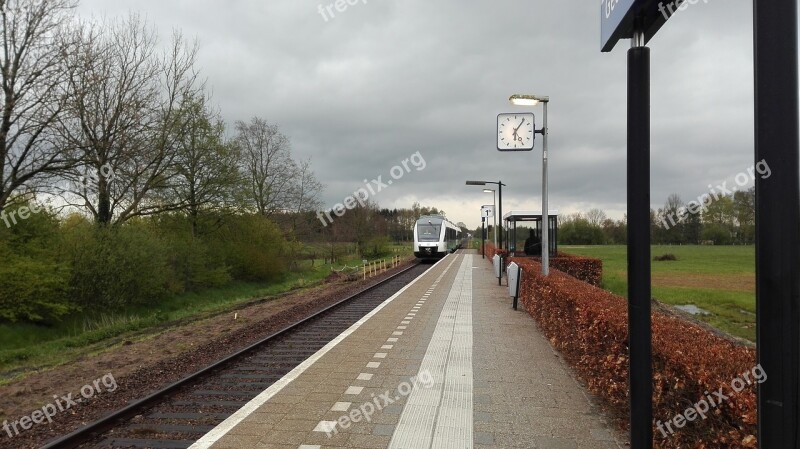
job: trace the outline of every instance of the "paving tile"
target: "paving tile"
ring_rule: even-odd
[[[347,446],[349,448],[368,448],[372,449],[377,448],[384,448],[388,446],[390,441],[390,436],[364,435],[356,434],[358,435],[352,435],[348,441]]]
[[[492,433],[484,432],[475,432],[473,440],[475,444],[484,445],[490,446],[494,444],[494,437]]]
[[[393,434],[396,427],[395,425],[376,424],[373,428],[372,434],[376,436],[390,436]]]

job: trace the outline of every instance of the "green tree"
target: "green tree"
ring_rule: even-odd
[[[685,232],[686,221],[691,213],[686,212],[686,207],[679,195],[672,193],[668,198],[663,208],[658,210],[656,214],[656,228],[653,233],[653,239],[655,242],[669,244],[680,244],[685,243],[686,231]]]
[[[51,323],[79,309],[69,293],[70,268],[61,251],[62,241],[60,225],[57,214],[41,205],[35,203],[32,195],[11,197],[3,213],[15,211],[17,219],[22,208],[38,211],[30,214],[22,213],[29,218],[15,222],[9,217],[5,217],[8,222],[0,221],[0,309],[0,321],[22,321]]]
[[[709,205],[703,215],[703,222],[706,228],[704,231],[704,240],[714,240],[715,244],[730,244],[732,241],[732,235],[735,234],[736,226],[736,219],[734,211],[734,204],[732,196],[721,196]],[[726,243],[719,243],[724,241]]]
[[[698,244],[702,236],[703,230],[702,218],[700,214],[690,214],[685,218],[684,229],[684,242],[690,244]]]
[[[711,223],[705,225],[702,235],[704,240],[713,241],[715,245],[727,245],[732,242],[731,233],[729,227],[722,224],[715,223]]]
[[[589,245],[598,245],[605,244],[605,236],[601,227],[594,225],[580,214],[575,214],[568,217],[563,221],[559,223],[558,239],[560,244]]]
[[[733,211],[737,225],[737,242],[745,244],[752,244],[755,240],[755,186],[747,191],[739,191],[734,193],[733,198]]]
[[[176,144],[176,153],[168,187],[164,192],[165,201],[176,205],[176,209],[185,213],[189,219],[192,236],[197,237],[200,232],[201,213],[210,211],[233,210],[236,206],[236,193],[242,184],[237,165],[238,153],[232,145],[226,145],[223,141],[224,123],[210,111],[204,97],[198,97],[186,103],[184,108],[182,121],[185,127]],[[213,219],[219,214],[212,214]]]

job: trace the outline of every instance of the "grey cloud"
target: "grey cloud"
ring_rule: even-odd
[[[356,4],[326,23],[316,9],[330,1],[284,0],[238,0],[225,2],[202,0],[83,0],[79,13],[116,15],[132,9],[146,13],[166,37],[173,27],[199,39],[201,69],[227,122],[259,115],[282,126],[299,157],[312,157],[317,175],[327,187],[323,200],[330,206],[361,185],[363,179],[385,174],[400,160],[419,150],[429,164],[423,172],[413,172],[375,198],[384,207],[403,207],[415,200],[446,209],[451,219],[477,226],[479,206],[492,198],[464,185],[466,178],[502,179],[508,186],[503,195],[509,205],[539,209],[542,147],[526,154],[499,154],[494,148],[495,114],[515,109],[506,102],[511,93],[537,93],[551,96],[550,204],[565,213],[599,206],[619,219],[625,207],[626,41],[609,55],[599,52],[599,2],[504,0],[485,2],[372,0]],[[734,174],[752,164],[752,4],[744,0],[711,0],[694,5],[676,15],[651,43],[653,66],[652,199],[656,208],[674,191],[687,199],[703,192],[706,185]],[[536,109],[537,120],[541,123],[541,108]]]

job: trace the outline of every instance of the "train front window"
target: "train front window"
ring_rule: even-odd
[[[441,227],[439,225],[425,224],[419,224],[418,227],[418,235],[419,241],[438,241],[440,237],[440,231]]]

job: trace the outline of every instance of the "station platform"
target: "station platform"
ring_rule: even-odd
[[[490,264],[472,251],[461,251],[444,258],[426,272],[195,443],[191,449],[273,448],[277,449],[370,448],[414,449],[443,448],[621,449],[626,446],[588,394],[538,330],[536,324],[525,311],[513,311],[507,288],[498,286]]]

